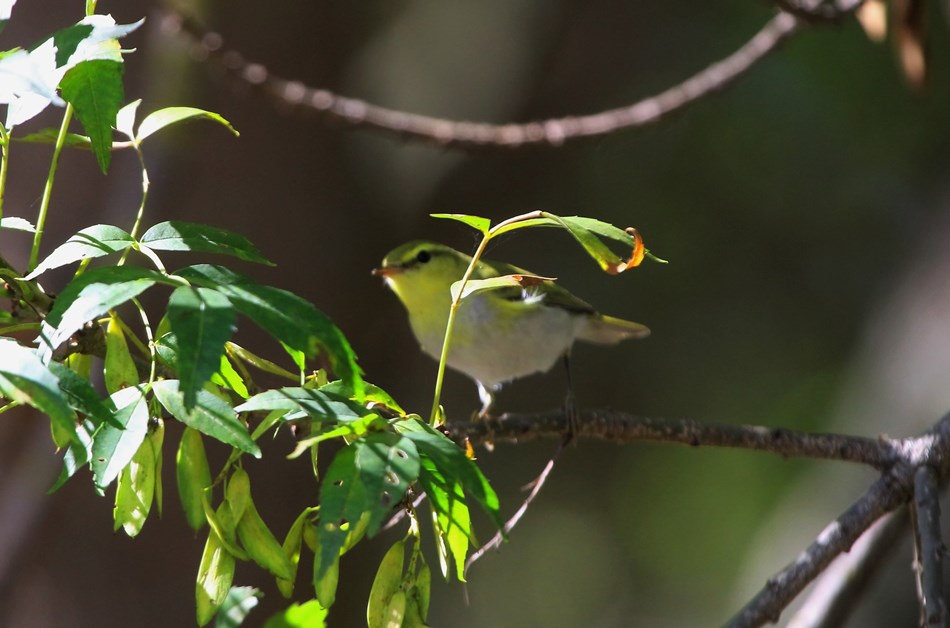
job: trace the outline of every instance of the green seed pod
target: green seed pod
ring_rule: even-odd
[[[176,473],[179,495],[187,522],[192,529],[198,531],[206,522],[203,503],[203,496],[205,488],[211,485],[211,475],[202,440],[201,434],[192,428],[186,428],[183,433],[176,457]]]
[[[294,580],[295,570],[290,560],[279,543],[259,515],[253,501],[248,493],[243,515],[237,525],[237,533],[242,545],[252,559],[260,566],[267,570],[278,578],[285,580]]]
[[[217,535],[212,529],[209,533],[200,564],[196,584],[196,618],[199,626],[203,626],[210,622],[227,595],[233,580],[235,565],[235,559],[222,545]]]
[[[381,628],[387,625],[389,615],[388,610],[396,593],[400,591],[405,555],[405,540],[400,540],[389,549],[382,559],[372,586],[367,607],[367,622],[368,628]],[[405,608],[405,598],[403,594],[403,612]]]

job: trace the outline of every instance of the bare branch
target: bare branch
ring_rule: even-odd
[[[946,606],[943,597],[942,559],[945,548],[941,538],[940,519],[940,511],[937,473],[931,466],[925,465],[918,467],[914,475],[914,521],[915,525],[914,532],[916,555],[917,586],[921,611],[921,626],[944,626],[946,619]]]
[[[731,84],[798,30],[803,21],[788,13],[780,12],[746,43],[730,55],[660,93],[630,105],[589,115],[561,117],[518,124],[488,124],[438,118],[391,109],[308,86],[273,75],[263,65],[246,61],[240,53],[223,48],[221,35],[207,32],[186,16],[169,15],[163,23],[164,32],[171,34],[183,32],[192,37],[195,57],[213,59],[248,83],[258,86],[282,102],[304,110],[311,110],[354,127],[368,127],[402,138],[467,149],[486,147],[518,148],[533,145],[560,146],[570,140],[608,135],[618,131],[650,125]]]
[[[770,579],[765,586],[727,625],[731,628],[747,628],[777,622],[781,612],[808,584],[824,571],[835,557],[846,550],[882,515],[896,509],[908,499],[911,493],[913,469],[906,465],[900,465],[892,471],[881,476],[863,496],[823,530],[814,542],[792,562]]]
[[[877,570],[883,563],[899,536],[905,532],[908,519],[906,508],[881,518],[863,535],[847,553],[839,556],[821,575],[800,608],[787,624],[787,628],[833,628],[844,625],[847,618]]]
[[[904,442],[836,434],[804,432],[775,427],[717,424],[687,419],[647,418],[610,410],[578,410],[577,437],[598,439],[621,444],[642,441],[677,443],[697,447],[729,447],[763,451],[787,457],[802,457],[857,462],[882,470],[889,468],[903,457],[908,446]],[[545,413],[533,414],[507,414],[482,421],[449,424],[450,435],[456,440],[468,438],[475,444],[488,441],[504,441],[515,442],[542,437],[562,437],[567,429],[568,420],[562,409]]]

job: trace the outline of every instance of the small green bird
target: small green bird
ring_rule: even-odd
[[[559,358],[566,359],[575,340],[611,345],[627,338],[643,338],[651,332],[644,325],[600,314],[590,305],[551,281],[541,279],[527,287],[512,286],[475,293],[462,300],[456,316],[447,364],[475,380],[482,403],[481,415],[486,417],[494,401],[494,393],[506,382],[535,373],[548,371]],[[423,241],[412,241],[394,249],[383,259],[381,267],[373,270],[374,275],[383,277],[407,310],[411,327],[424,352],[438,360],[441,354],[447,321],[452,300],[450,286],[462,278],[472,258],[447,246]],[[523,270],[504,263],[482,260],[476,267],[470,279],[486,279],[507,275],[533,275]]]

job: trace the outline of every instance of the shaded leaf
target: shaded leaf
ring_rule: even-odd
[[[180,499],[185,515],[186,520],[191,528],[196,531],[206,523],[206,519],[203,505],[204,493],[205,489],[211,485],[211,474],[202,439],[201,433],[191,427],[186,427],[182,435],[176,457],[176,477]]]
[[[359,470],[361,481],[365,489],[369,516],[367,534],[371,537],[375,535],[383,521],[401,501],[408,488],[419,476],[420,466],[419,455],[411,439],[391,433],[372,433],[358,440],[353,444],[357,449],[355,464]]]
[[[149,514],[155,493],[156,481],[156,457],[152,443],[147,437],[141,444],[129,463],[120,473],[117,484],[114,512],[114,531],[123,528],[127,535],[133,538],[139,534]]]
[[[400,589],[402,582],[405,554],[405,540],[400,540],[393,544],[382,559],[373,582],[367,605],[367,628],[388,628],[386,621],[386,612],[392,601],[393,597]]]
[[[110,399],[103,400],[95,390],[89,381],[62,364],[52,361],[48,366],[49,370],[58,378],[59,387],[62,392],[67,403],[76,411],[89,417],[97,427],[104,423],[110,424],[117,428],[123,427],[114,416],[115,408]]]
[[[285,410],[289,413],[301,411],[313,419],[319,421],[331,420],[345,423],[354,421],[371,413],[366,408],[344,397],[323,391],[299,387],[284,387],[263,392],[253,396],[235,408],[238,413],[258,411]]]
[[[234,577],[235,559],[227,550],[213,529],[209,533],[202,556],[196,581],[196,618],[199,626],[203,626],[211,621],[218,609],[223,603],[230,589]]]
[[[224,229],[182,221],[168,221],[154,225],[141,236],[140,242],[155,250],[180,251],[197,251],[224,254],[234,256],[244,260],[269,265],[274,265],[261,255],[258,249],[244,236]]]
[[[343,527],[344,523],[357,521],[365,510],[371,508],[370,498],[360,478],[360,474],[356,464],[357,447],[351,445],[345,447],[338,452],[328,469],[321,484],[320,497],[319,532],[319,560],[315,560],[314,571],[315,582],[321,580],[339,559],[340,550],[344,545],[348,533]],[[328,600],[320,599],[324,604],[329,606]]]
[[[152,388],[159,401],[168,412],[186,425],[218,440],[259,458],[261,454],[259,447],[251,438],[246,426],[237,418],[237,414],[229,405],[212,394],[203,390],[198,392],[194,408],[189,411],[185,408],[183,396],[179,389],[179,380],[163,380],[154,383]]]
[[[225,343],[236,330],[236,313],[226,297],[211,289],[182,286],[173,291],[168,304],[167,319],[178,342],[177,368],[186,409],[194,407],[198,391],[220,367]]]
[[[340,330],[321,312],[308,302],[287,291],[258,284],[250,279],[223,267],[210,265],[197,265],[182,269],[177,274],[193,284],[215,289],[227,296],[236,309],[248,317],[279,340],[294,348],[302,351],[310,358],[315,358],[321,350],[325,352],[332,368],[339,378],[351,386],[357,399],[361,398],[363,393],[363,382],[354,352]]]
[[[122,80],[123,64],[117,61],[101,59],[96,59],[81,62],[67,71],[60,83],[60,92],[64,100],[72,104],[77,116],[90,139],[94,153],[102,171],[107,172],[111,160],[112,142],[112,128],[115,124],[117,112],[124,98],[124,92]]]

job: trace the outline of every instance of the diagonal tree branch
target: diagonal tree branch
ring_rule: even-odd
[[[633,104],[588,115],[562,117],[517,124],[489,124],[439,118],[387,108],[273,75],[264,65],[247,61],[238,51],[225,49],[221,35],[207,31],[188,17],[176,14],[167,15],[162,30],[171,35],[184,32],[192,38],[195,57],[215,60],[247,83],[258,86],[282,102],[303,110],[311,110],[354,127],[367,127],[406,139],[466,149],[483,148],[519,148],[532,145],[561,146],[567,141],[602,136],[624,130],[651,125],[701,99],[730,85],[794,34],[811,18],[840,18],[853,12],[864,0],[842,0],[833,9],[821,3],[786,0],[780,7],[794,9],[801,17],[782,11],[766,23],[750,40],[728,56],[708,66],[682,82]],[[807,7],[817,3],[822,10]]]

